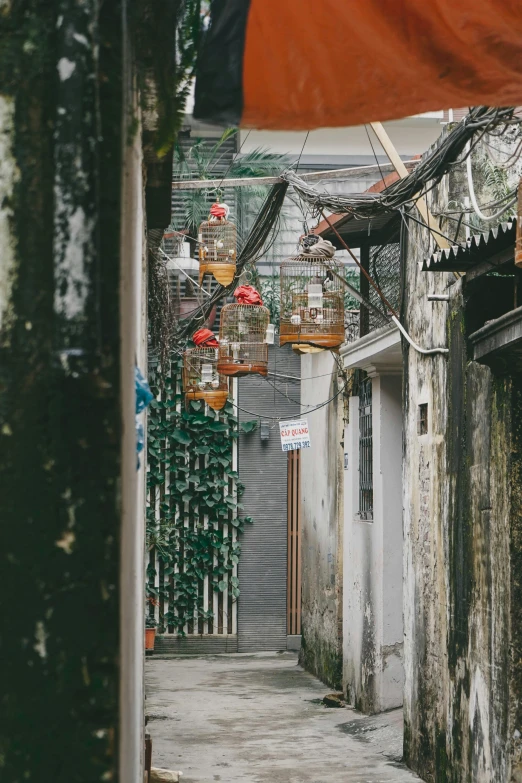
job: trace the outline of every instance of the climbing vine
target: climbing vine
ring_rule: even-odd
[[[148,420],[148,478],[147,545],[149,556],[147,575],[148,615],[156,618],[160,632],[202,633],[205,623],[211,634],[228,625],[233,603],[240,594],[237,567],[241,551],[239,537],[250,518],[241,516],[243,509],[240,499],[243,489],[233,463],[233,445],[241,433],[231,402],[219,413],[206,408],[202,401],[193,401],[186,407],[181,388],[181,360],[177,359],[171,363],[171,373],[164,378],[164,388],[160,391],[160,373],[154,369],[149,374],[150,383],[159,398],[151,404]],[[217,602],[219,607],[219,618],[213,610]],[[251,422],[241,426],[248,432]]]

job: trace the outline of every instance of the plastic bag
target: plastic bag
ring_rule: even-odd
[[[154,398],[147,381],[142,374],[139,368],[136,365],[135,370],[136,405],[136,414],[141,414]]]
[[[135,381],[136,403],[135,405],[136,419],[135,423],[136,427],[136,441],[137,463],[137,469],[140,469],[140,463],[139,454],[144,448],[144,441],[145,441],[143,424],[138,417],[146,408],[154,398],[147,381],[137,366],[135,368]]]

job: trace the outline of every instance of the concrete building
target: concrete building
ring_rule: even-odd
[[[520,588],[521,527],[520,490],[520,381],[519,364],[521,310],[517,287],[521,272],[513,264],[515,231],[513,223],[491,231],[461,247],[428,255],[423,249],[420,227],[413,228],[407,238],[404,292],[403,323],[421,347],[447,346],[449,354],[427,357],[410,348],[404,354],[404,501],[405,759],[426,780],[494,782],[521,780]],[[462,171],[455,171],[430,194],[431,212],[463,197]],[[483,183],[476,183],[481,204],[489,199]],[[478,149],[475,160],[487,151]],[[434,294],[443,299],[429,301]]]
[[[337,404],[335,424],[324,428],[326,453],[345,469],[342,491],[335,492],[329,485],[335,472],[328,467],[303,496],[304,541],[318,520],[313,515],[323,498],[336,497],[336,511],[324,510],[321,529],[313,532],[316,559],[325,537],[344,555],[329,577],[337,588],[337,619],[342,613],[342,685],[351,703],[370,714],[404,703],[406,762],[426,781],[514,782],[521,778],[520,590],[520,430],[522,310],[519,294],[520,271],[514,264],[515,225],[511,222],[471,238],[472,229],[459,223],[455,246],[440,253],[427,229],[410,220],[400,236],[401,277],[399,309],[401,322],[418,346],[446,350],[427,357],[405,342],[394,325],[376,326],[340,349],[348,395],[343,413]],[[464,205],[469,190],[464,167],[459,165],[429,195],[431,213],[445,213],[451,204]],[[472,154],[478,203],[491,201],[493,196],[481,162],[489,153],[487,143]],[[303,375],[316,376],[328,366],[338,375],[329,357],[315,355],[302,360]],[[303,387],[303,400],[316,405],[329,396],[324,386]],[[331,638],[331,623],[314,623],[317,648]],[[311,590],[310,605],[324,600],[325,589],[311,581],[303,586],[303,595]],[[516,168],[507,172],[506,185],[512,188],[520,175]],[[337,433],[344,414],[344,439],[341,453]],[[311,476],[312,464],[304,456],[303,467]],[[309,631],[303,616],[304,646]],[[454,231],[448,219],[442,231]]]

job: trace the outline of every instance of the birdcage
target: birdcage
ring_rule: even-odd
[[[238,304],[229,304],[224,306],[221,313],[220,328],[220,340],[218,366],[218,371],[227,376],[241,377],[253,373],[257,373],[263,376],[267,376],[268,362],[268,342],[270,338],[267,334],[270,318],[268,309],[260,305]]]
[[[313,257],[304,254],[297,257],[288,259],[282,263],[280,271],[281,300],[280,321],[280,345],[288,344],[313,346],[317,348],[335,348],[344,342],[344,289],[341,279],[335,275],[342,275],[342,265],[332,258]]]
[[[210,216],[208,220],[200,224],[198,235],[199,259],[200,266],[199,277],[201,282],[206,274],[211,274],[223,286],[229,285],[233,280],[236,268],[237,242],[237,233],[235,224],[224,218],[217,218]]]
[[[203,400],[214,410],[221,410],[226,403],[228,396],[228,379],[218,372],[217,364],[218,360],[218,349],[210,347],[197,347],[184,351],[183,374],[183,389],[187,400]]]

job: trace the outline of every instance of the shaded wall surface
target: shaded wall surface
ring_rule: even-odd
[[[343,395],[339,396],[329,404],[306,415],[309,423],[311,447],[301,451],[302,523],[302,638],[301,661],[306,668],[332,687],[340,688],[342,680],[342,523]],[[302,377],[301,396],[303,407],[319,405],[333,397],[338,391],[338,366],[328,351],[302,357]]]
[[[405,351],[404,399],[405,403],[404,503],[405,711],[405,761],[427,781],[494,783],[522,780],[517,735],[520,730],[520,523],[520,378],[496,377],[488,368],[470,361],[466,347],[465,282],[451,275],[422,273],[417,264],[425,250],[425,240],[411,224],[405,270],[405,317],[408,331],[422,347],[449,346],[449,356],[424,357],[411,349]],[[445,181],[433,195],[432,210],[449,199]],[[428,429],[424,435],[419,431],[419,405],[428,405]],[[449,293],[451,302],[427,302],[427,293]]]
[[[120,669],[119,604],[121,513],[120,462],[122,411],[120,393],[120,219],[123,134],[123,4],[2,3],[0,34],[3,42],[0,68],[0,464],[2,579],[0,646],[1,655],[0,778],[4,780],[116,780],[117,774]]]
[[[250,434],[240,434],[238,464],[239,478],[246,488],[241,501],[244,506],[243,515],[253,517],[253,525],[247,525],[241,540],[242,548],[239,564],[240,594],[238,606],[238,652],[283,650],[287,644],[287,453],[282,451],[278,423],[275,417],[298,417],[300,388],[298,380],[300,373],[300,359],[289,346],[269,348],[269,375],[267,379],[255,375],[238,380],[239,422],[258,420],[269,421],[269,440],[261,440],[259,426]],[[293,376],[285,379],[282,375]]]
[[[350,703],[365,713],[376,713],[402,705],[403,692],[402,559],[402,433],[401,376],[388,374],[372,378],[373,486],[373,517],[371,521],[359,518],[360,447],[359,396],[352,396],[349,401],[349,418],[345,432],[344,507],[343,670],[343,685]]]

